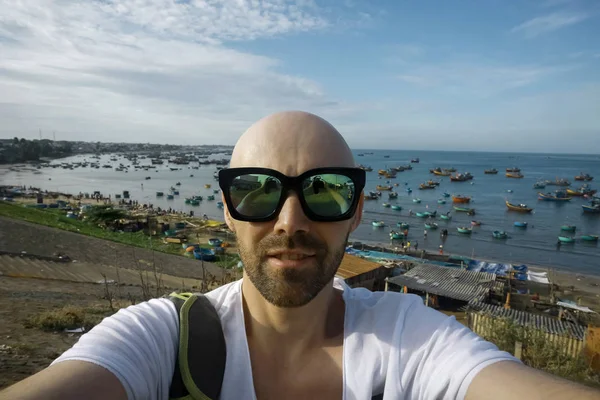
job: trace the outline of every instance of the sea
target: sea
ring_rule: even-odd
[[[576,239],[583,234],[600,234],[600,214],[583,214],[581,204],[588,204],[588,200],[576,197],[565,203],[539,201],[533,184],[540,180],[569,179],[572,188],[578,188],[583,183],[574,181],[574,176],[584,172],[597,178],[589,184],[596,189],[600,184],[600,155],[584,155],[468,152],[369,150],[354,150],[356,162],[374,169],[367,174],[366,191],[376,191],[376,185],[392,185],[399,194],[398,198],[389,200],[387,192],[383,192],[379,200],[365,201],[362,223],[351,236],[351,240],[380,244],[392,247],[400,246],[398,241],[390,242],[389,233],[399,221],[410,224],[409,239],[413,245],[418,243],[419,248],[437,252],[441,244],[445,252],[478,259],[505,263],[533,265],[591,274],[600,274],[600,244],[578,240],[571,244],[557,245],[561,225],[576,225]],[[128,172],[114,170],[119,164],[130,165],[129,161],[119,154],[101,155],[100,160],[91,160],[89,155],[80,155],[51,161],[55,163],[80,162],[86,160],[111,165],[115,168],[77,168],[72,170],[59,168],[44,168],[37,170],[28,166],[13,166],[12,170],[4,169],[0,175],[1,184],[39,187],[44,190],[76,194],[96,191],[113,196],[127,190],[133,200],[163,208],[170,208],[186,212],[193,211],[198,217],[206,213],[210,218],[223,219],[223,211],[217,207],[218,194],[215,201],[207,201],[206,197],[219,187],[214,178],[216,165],[158,165],[156,169],[135,171],[131,166]],[[444,192],[472,197],[469,207],[476,209],[476,216],[454,212],[451,198],[444,204],[437,204]],[[437,218],[439,229],[430,231],[424,236],[424,220],[408,212],[436,211],[440,214],[451,210],[452,219],[448,222]],[[436,167],[456,168],[457,172],[469,172],[474,175],[474,180],[463,182],[451,182],[449,177],[434,176],[429,170]],[[414,158],[419,158],[419,163],[412,163],[412,170],[398,172],[395,179],[380,178],[378,170],[410,164]],[[523,203],[535,209],[531,214],[507,211],[505,200],[519,204]],[[181,193],[172,200],[156,197],[156,191],[170,192],[170,187],[177,187]],[[472,220],[480,221],[482,225],[474,227],[471,236],[457,233],[458,226],[470,226]],[[512,179],[505,176],[505,168],[519,167],[524,179]],[[205,199],[198,207],[184,204],[184,197],[203,195]],[[419,184],[430,179],[441,182],[434,190],[419,190]],[[508,232],[508,239],[494,239],[492,233],[495,229]],[[403,210],[397,211],[383,206],[384,202],[400,205]],[[485,175],[484,169],[498,168],[498,175]],[[514,227],[516,221],[528,222],[527,229]],[[372,225],[372,221],[385,221],[386,227],[378,228]],[[449,235],[443,239],[439,234],[445,227]],[[559,189],[555,186],[547,186],[543,192]],[[213,159],[225,158],[223,154],[212,154]],[[414,203],[412,198],[421,198],[421,204]],[[150,159],[143,159],[140,164],[150,164]],[[171,172],[170,167],[181,168]]]

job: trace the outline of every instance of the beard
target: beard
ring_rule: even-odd
[[[333,279],[340,265],[344,255],[349,233],[338,248],[330,249],[325,242],[315,237],[300,233],[293,236],[281,235],[270,235],[265,237],[255,246],[248,248],[238,239],[238,247],[245,271],[250,280],[265,300],[277,307],[286,308],[300,307],[307,304],[320,293],[323,288]],[[293,268],[273,268],[269,265],[267,253],[274,249],[299,249],[315,253],[313,265],[297,269]]]

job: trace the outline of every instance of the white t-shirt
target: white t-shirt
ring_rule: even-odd
[[[401,399],[463,399],[473,377],[483,368],[497,361],[516,359],[506,352],[499,351],[495,345],[485,341],[451,317],[425,306],[419,296],[389,292],[372,292],[362,288],[352,289],[336,277],[334,285],[343,291],[345,310],[343,357],[344,400],[369,400],[372,395],[383,393],[384,400]],[[167,399],[176,359],[178,344],[178,316],[174,305],[167,299],[154,299],[122,310],[103,320],[53,363],[69,360],[81,360],[98,364],[115,374],[122,383],[130,399]],[[250,357],[245,333],[240,280],[221,287],[207,294],[221,318],[227,347],[226,369],[221,394],[221,400],[256,399],[252,377]]]

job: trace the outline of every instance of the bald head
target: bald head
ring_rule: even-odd
[[[261,167],[275,169],[289,176],[296,176],[310,169],[322,167],[354,167],[355,163],[351,151],[341,134],[329,123],[316,115],[299,111],[287,111],[270,115],[253,124],[239,139],[234,149],[231,160],[231,167]]]

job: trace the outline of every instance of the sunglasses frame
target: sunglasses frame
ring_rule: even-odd
[[[242,167],[240,168],[228,168],[219,170],[219,184],[225,199],[229,213],[236,220],[247,222],[266,222],[274,220],[279,214],[289,194],[289,190],[293,190],[297,195],[304,213],[310,220],[318,222],[336,222],[350,219],[355,213],[359,202],[362,196],[362,192],[366,183],[366,172],[360,168],[340,167],[328,167],[312,169],[307,171],[296,177],[290,177],[272,169],[259,167]],[[267,216],[263,217],[250,217],[242,215],[237,211],[232,202],[230,189],[233,181],[236,177],[249,174],[259,174],[271,176],[279,180],[282,185],[282,193],[278,203],[273,212]],[[354,183],[355,193],[351,203],[348,209],[345,213],[335,217],[327,217],[321,216],[313,212],[308,205],[304,197],[302,184],[305,179],[311,176],[325,174],[334,174],[346,176]]]

